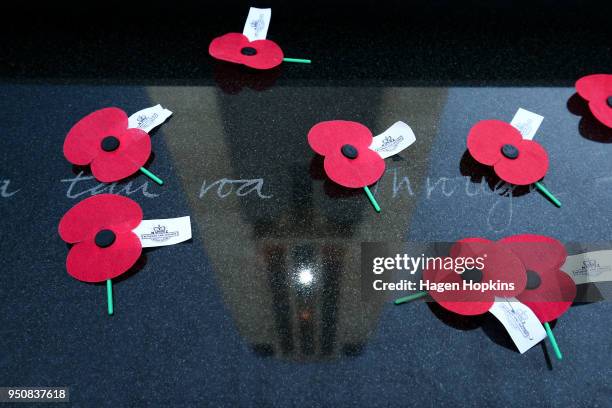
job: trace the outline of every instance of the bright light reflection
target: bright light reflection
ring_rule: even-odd
[[[300,269],[298,276],[298,279],[299,283],[305,286],[309,286],[312,282],[314,277],[312,272],[310,268]]]

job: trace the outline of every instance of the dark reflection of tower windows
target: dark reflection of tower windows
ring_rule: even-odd
[[[267,256],[268,275],[272,294],[272,305],[275,323],[275,327],[278,335],[281,350],[284,355],[292,353],[294,349],[293,332],[290,309],[291,309],[288,278],[286,272],[286,256],[284,248],[280,246],[269,247],[266,254]]]
[[[313,355],[316,349],[315,341],[316,319],[316,303],[312,301],[316,296],[318,291],[317,280],[313,267],[315,252],[312,245],[307,244],[294,247],[292,255],[294,263],[295,300],[299,327],[299,336],[300,350],[303,356],[309,356]]]
[[[338,309],[339,289],[340,279],[342,271],[344,252],[343,248],[333,245],[323,247],[322,259],[323,271],[321,279],[322,292],[321,299],[321,331],[320,336],[321,350],[321,354],[325,356],[331,355],[334,351],[336,336]]]

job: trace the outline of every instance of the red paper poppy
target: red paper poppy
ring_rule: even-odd
[[[505,122],[497,120],[483,120],[474,125],[470,131],[467,141],[468,150],[475,160],[486,165],[493,166],[498,177],[509,183],[517,185],[526,185],[531,184],[545,177],[549,162],[547,153],[543,147],[536,142],[523,139],[521,133],[511,125]]]
[[[76,165],[90,165],[93,176],[101,182],[113,182],[128,177],[140,169],[149,158],[151,151],[151,144],[149,135],[141,129],[133,128],[128,129],[128,116],[123,110],[112,107],[98,110],[84,117],[71,128],[64,142],[64,154],[68,161]]]
[[[483,257],[483,269],[471,268],[459,273],[452,269],[440,268],[438,264],[423,271],[423,280],[440,284],[452,284],[459,285],[460,290],[428,291],[433,299],[449,311],[463,315],[479,315],[487,312],[493,304],[496,296],[501,297],[513,297],[520,293],[525,287],[527,279],[524,267],[520,260],[507,248],[503,245],[483,238],[468,238],[456,242],[450,250],[450,259],[464,258],[468,257],[472,258]],[[463,288],[463,281],[487,283],[496,283],[513,284],[513,290],[502,287],[485,291]]]
[[[612,75],[608,74],[595,74],[580,78],[576,83],[576,89],[578,94],[583,98],[588,101],[589,108],[592,113],[601,123],[612,129]]]
[[[270,40],[260,40],[250,41],[245,35],[238,33],[229,33],[216,38],[210,43],[209,50],[210,55],[217,59],[245,65],[252,68],[265,70],[273,68],[281,64],[284,57],[282,49],[277,44]]]
[[[576,285],[569,275],[559,269],[565,262],[567,255],[565,248],[562,243],[552,238],[539,235],[523,234],[505,238],[501,240],[523,263],[527,272],[527,284],[525,290],[516,298],[529,307],[536,315],[542,323],[549,322],[556,319],[569,309],[576,295]]]
[[[383,175],[385,168],[385,162],[379,154],[369,148],[373,139],[371,131],[360,123],[349,121],[336,120],[317,123],[310,131],[307,136],[310,147],[317,153],[325,157],[324,162],[324,168],[327,175],[331,180],[343,186],[351,188],[360,188],[373,184]]]
[[[67,212],[61,220],[59,226],[59,234],[64,241],[73,245],[68,254],[66,264],[68,273],[76,279],[87,282],[99,282],[114,278],[123,273],[133,266],[141,254],[142,246],[138,236],[131,231],[141,223],[143,216],[141,208],[136,202],[126,197],[110,194],[102,194],[90,197],[78,203]]]

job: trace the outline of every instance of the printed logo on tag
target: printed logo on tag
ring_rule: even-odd
[[[547,336],[544,328],[539,320],[531,309],[514,298],[502,298],[496,297],[495,302],[489,311],[502,323],[510,335],[518,350],[522,354],[541,341]]]
[[[510,124],[520,131],[524,139],[532,140],[545,117],[534,113],[519,107]]]
[[[132,231],[139,237],[143,248],[150,247],[163,246],[172,245],[192,239],[190,217],[188,216],[183,217],[168,219],[143,220],[139,226]]]
[[[244,26],[243,33],[250,41],[261,40],[266,38],[271,18],[271,9],[260,9],[251,7]]]
[[[142,240],[150,240],[158,242],[164,242],[170,239],[179,235],[179,231],[168,231],[167,226],[159,224],[161,225],[154,226],[150,234],[142,234],[141,237]]]
[[[383,159],[397,154],[408,147],[416,141],[416,138],[411,128],[405,122],[398,121],[380,135],[374,137],[371,146],[370,144],[370,149],[375,150]]]
[[[568,256],[565,263],[561,268],[566,273],[573,279],[576,284],[582,284],[592,282],[612,281],[612,250],[601,250]]]
[[[128,128],[137,128],[141,129],[147,133],[167,120],[173,113],[169,110],[164,108],[159,104],[158,105],[141,110],[131,115],[128,119]]]

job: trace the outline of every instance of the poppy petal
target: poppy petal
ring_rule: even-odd
[[[213,39],[209,47],[209,54],[213,57],[217,59],[234,63],[243,64],[256,69],[268,69],[273,68],[282,63],[284,56],[282,49],[274,42],[270,40],[258,40],[251,42],[247,37],[240,33],[229,33]],[[244,47],[251,47],[257,52],[252,55],[246,55],[241,52]]]
[[[132,232],[116,233],[115,242],[110,246],[106,248],[101,248],[96,245],[93,240],[88,240],[75,244],[70,250],[67,257],[66,264],[67,270],[69,274],[80,281],[91,282],[99,282],[115,278],[130,269],[136,262],[141,255],[142,247],[138,236]]]
[[[131,231],[141,223],[143,216],[142,210],[138,203],[126,197],[113,194],[100,194],[88,198],[78,203],[69,210],[63,217],[60,222],[58,230],[61,237],[66,243],[76,243],[91,239],[101,230],[107,228],[112,230],[116,233],[127,232]]]
[[[576,90],[581,97],[588,101],[589,109],[596,119],[606,126],[612,128],[612,108],[608,103],[608,98],[612,97],[612,75],[608,74],[595,74],[580,78],[576,83]]]
[[[526,270],[558,270],[565,262],[567,257],[567,253],[564,245],[556,239],[542,235],[530,234],[521,234],[504,238],[498,241],[507,247],[521,260],[524,265]]]
[[[433,290],[428,291],[432,298],[443,307],[448,310],[455,313],[468,316],[486,313],[490,309],[494,302],[494,297],[491,293],[462,289],[463,280],[460,275],[451,270],[426,269],[423,273],[423,278],[425,281],[442,284],[458,284],[461,289],[457,290],[445,290],[441,292]]]
[[[603,124],[608,127],[612,129],[612,108],[607,104],[607,100],[602,101],[593,101],[589,102],[589,108],[594,116]]]
[[[209,54],[213,57],[220,60],[236,63],[243,63],[243,56],[240,52],[242,48],[249,46],[249,41],[247,37],[240,33],[229,33],[213,39],[209,46]]]
[[[103,151],[91,162],[91,169],[92,173],[96,179],[102,182],[112,182],[120,180],[133,174],[139,170],[146,162],[150,156],[151,150],[151,143],[149,135],[141,129],[131,128],[123,131],[118,137],[120,144],[116,151],[108,152]]]
[[[529,307],[536,315],[542,323],[553,321],[566,312],[571,306],[575,298],[577,289],[575,284],[571,277],[565,273],[558,270],[550,270],[546,271],[538,271],[541,279],[541,283],[539,287],[531,290],[527,289],[516,298]]]
[[[466,300],[462,301],[437,301],[441,306],[450,311],[462,315],[471,316],[483,314],[489,311],[491,307],[494,303],[494,299],[491,300],[487,299],[486,300],[470,301],[465,297]]]
[[[378,153],[368,148],[361,148],[356,159],[350,159],[346,157],[341,153],[340,149],[327,155],[324,161],[324,168],[327,175],[330,179],[336,183],[349,188],[361,188],[372,184],[379,180],[384,173],[385,167],[385,162]]]
[[[484,264],[482,282],[486,283],[499,281],[504,284],[513,287],[513,289],[508,289],[492,290],[487,292],[498,297],[513,297],[519,294],[525,289],[527,282],[527,277],[525,267],[519,258],[504,245],[498,242],[494,242],[485,249],[482,256],[486,254]]]
[[[359,149],[368,148],[371,144],[373,139],[371,131],[365,126],[357,122],[338,120],[320,122],[312,127],[307,136],[310,147],[317,153],[324,156],[340,150],[343,145],[350,144]]]
[[[463,257],[476,257],[480,255],[483,251],[485,247],[493,242],[487,239],[479,237],[470,237],[468,238],[464,238],[460,240],[455,242],[452,246],[449,253],[452,258]]]
[[[102,151],[100,145],[102,139],[107,136],[116,136],[125,131],[128,125],[128,116],[122,109],[111,107],[95,111],[86,116],[76,123],[67,134],[63,148],[64,154],[67,160],[76,165],[87,165]]]
[[[474,125],[469,133],[467,141],[467,148],[471,155],[476,161],[489,166],[493,165],[503,158],[501,151],[504,144],[518,145],[522,140],[522,136],[519,131],[508,123],[498,120],[482,120]]]
[[[499,243],[481,238],[467,238],[456,242],[451,249],[451,257],[456,258],[460,257],[481,258],[484,266],[481,270],[482,276],[481,282],[487,283],[499,281],[504,284],[512,284],[513,289],[490,290],[489,292],[495,296],[504,297],[512,297],[520,293],[525,288],[526,282],[526,276],[525,269],[520,259],[513,254],[509,249]]]
[[[252,68],[259,69],[270,69],[280,65],[283,61],[284,55],[282,49],[274,42],[270,40],[257,40],[250,43],[250,46],[257,50],[257,54],[250,56],[247,55],[243,56],[242,63]]]
[[[612,95],[612,75],[608,74],[593,74],[581,78],[575,83],[576,91],[580,96],[588,101],[603,100]]]
[[[543,178],[547,171],[549,163],[547,152],[543,147],[536,142],[529,140],[523,140],[517,146],[519,153],[518,158],[512,159],[502,157],[494,166],[495,173],[503,180],[511,184],[518,185],[529,185]]]

